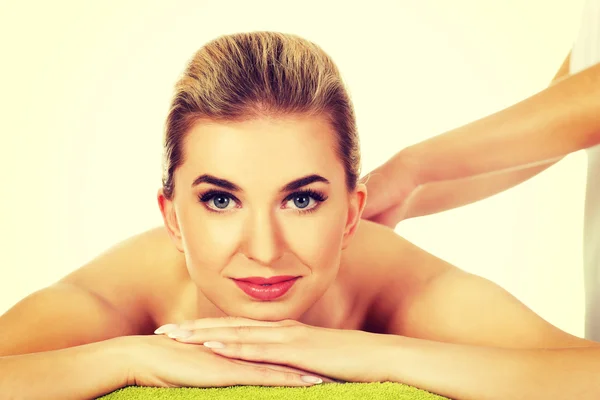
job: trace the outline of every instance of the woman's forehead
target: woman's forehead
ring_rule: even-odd
[[[186,140],[184,144],[184,159],[195,164],[210,165],[228,163],[233,163],[240,167],[248,167],[277,162],[294,162],[298,164],[318,164],[330,162],[336,159],[336,151],[335,134],[331,126],[323,117],[288,117],[286,118],[264,118],[238,122],[224,122],[200,121],[192,127],[186,136]]]
[[[343,167],[337,155],[335,132],[325,117],[319,116],[289,116],[273,118],[261,118],[238,122],[198,121],[188,133],[184,145],[184,162],[181,166],[183,175],[205,173],[220,176],[227,176],[233,180],[252,180],[258,177],[264,180],[282,181],[289,178],[294,179],[303,176],[314,174],[322,175],[327,174],[336,179],[335,174],[339,172],[344,175]]]

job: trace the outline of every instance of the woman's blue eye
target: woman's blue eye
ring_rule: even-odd
[[[316,210],[316,207],[328,198],[323,194],[317,191],[311,190],[306,190],[290,194],[286,199],[285,208],[295,209],[298,211],[307,211]]]
[[[309,205],[310,201],[311,198],[309,196],[305,195],[300,195],[302,196],[297,196],[293,199],[295,206],[301,209],[305,208]]]
[[[213,197],[212,201],[215,207],[221,209],[226,209],[230,202],[230,198],[223,196],[216,196],[214,197]]]
[[[204,204],[204,206],[210,210],[217,211],[225,211],[229,209],[234,208],[237,204],[237,200],[233,196],[223,192],[215,191],[211,190],[203,194],[199,195],[199,201]]]
[[[286,208],[290,208],[299,210],[303,211],[311,209],[318,205],[317,201],[309,195],[300,194],[302,195],[295,195],[287,200]]]

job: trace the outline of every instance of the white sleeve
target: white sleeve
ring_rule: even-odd
[[[583,9],[580,27],[577,38],[573,46],[570,61],[570,72],[575,73],[596,64],[600,61],[600,0],[586,0]]]

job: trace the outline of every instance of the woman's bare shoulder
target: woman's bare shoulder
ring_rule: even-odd
[[[389,318],[402,308],[408,307],[430,281],[455,267],[434,256],[403,238],[391,229],[385,226],[362,220],[356,233],[343,253],[340,274],[349,289],[358,298],[365,311],[365,329],[380,332],[386,331]]]
[[[119,336],[151,333],[162,316],[179,312],[183,303],[182,293],[190,293],[184,287],[189,287],[184,259],[173,246],[164,230],[158,228],[141,233],[119,243],[54,284],[30,294],[0,316],[0,330],[6,333],[0,344],[0,356],[54,350],[108,339]]]
[[[358,230],[343,253],[342,265],[351,270],[354,274],[363,278],[371,277],[386,282],[393,276],[414,286],[420,282],[425,282],[453,267],[439,259],[405,239],[388,227],[365,220],[361,220]]]
[[[61,280],[61,282],[71,284],[89,291],[133,319],[153,319],[176,301],[182,289],[189,281],[184,256],[173,245],[164,227],[157,227],[135,235],[119,242]]]

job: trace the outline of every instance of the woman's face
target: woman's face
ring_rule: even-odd
[[[205,297],[225,314],[263,320],[297,319],[325,293],[335,279],[340,263],[341,251],[353,233],[360,217],[366,195],[362,184],[352,193],[348,192],[342,163],[336,154],[336,135],[324,117],[291,116],[222,123],[207,121],[198,121],[188,133],[184,145],[184,161],[175,173],[175,195],[171,202],[158,195],[166,224],[177,247],[184,252],[190,276]]]

